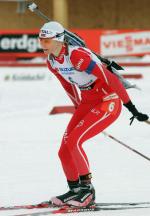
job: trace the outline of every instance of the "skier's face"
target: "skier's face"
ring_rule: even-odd
[[[59,42],[51,39],[49,38],[39,38],[39,40],[41,47],[46,55],[52,54],[56,56],[58,55],[60,50],[62,46],[62,43]]]

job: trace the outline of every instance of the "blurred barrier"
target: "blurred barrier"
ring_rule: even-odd
[[[0,70],[0,84],[6,83],[10,83],[29,82],[48,82],[52,79],[51,73],[49,73],[48,69],[44,67],[28,68],[24,67],[12,68],[5,68],[1,67]]]
[[[49,115],[56,114],[69,113],[73,114],[71,113],[74,113],[75,109],[74,106],[69,105],[67,106],[54,106],[50,112],[49,111]]]

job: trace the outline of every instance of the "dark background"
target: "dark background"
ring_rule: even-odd
[[[108,29],[150,29],[150,0],[89,0],[68,0],[68,28],[97,29],[95,28]],[[18,3],[16,2],[0,2],[0,29],[35,29],[40,27],[45,22],[34,14],[27,10],[23,13],[17,13]],[[38,4],[39,8],[50,18],[53,20],[53,0],[35,0],[34,2]]]

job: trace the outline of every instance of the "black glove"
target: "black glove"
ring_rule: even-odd
[[[149,116],[148,118],[148,115],[138,112],[138,111],[135,106],[135,104],[134,106],[130,100],[128,103],[124,104],[124,106],[134,115],[130,118],[131,122],[130,120],[130,126],[135,118],[139,121],[144,121],[148,120]]]

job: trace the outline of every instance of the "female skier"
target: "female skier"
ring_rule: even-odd
[[[81,47],[68,45],[64,39],[64,29],[62,25],[56,22],[48,22],[43,25],[39,33],[39,38],[40,44],[44,52],[48,57],[47,62],[49,70],[56,76],[75,106],[75,111],[67,127],[63,137],[59,152],[59,156],[69,187],[69,191],[65,194],[54,197],[50,200],[57,205],[62,205],[67,204],[79,207],[80,206],[87,206],[93,204],[95,200],[95,191],[91,181],[92,177],[87,156],[82,147],[82,144],[87,140],[101,132],[115,121],[118,117],[121,111],[121,100],[124,105],[132,114],[132,120],[135,118],[140,121],[147,121],[148,116],[139,112],[133,104],[125,88],[116,75],[109,71],[106,67],[91,50]],[[79,97],[76,87],[81,91],[81,100]]]

